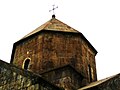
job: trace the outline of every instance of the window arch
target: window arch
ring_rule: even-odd
[[[26,59],[23,64],[23,69],[27,70],[29,66],[30,62],[30,59]]]

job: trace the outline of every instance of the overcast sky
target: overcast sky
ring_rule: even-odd
[[[98,52],[96,59],[97,71],[98,79],[101,79],[115,74],[120,73],[120,31],[120,0],[0,0],[0,52],[0,59],[4,60],[5,61],[10,62],[11,53],[12,51],[12,47],[13,43],[17,41],[30,32],[35,29],[42,24],[51,19],[52,12],[48,11],[52,9],[52,5],[55,4],[59,8],[55,10],[56,16],[56,18],[69,25],[75,29],[83,33],[84,35],[91,43],[96,49]]]

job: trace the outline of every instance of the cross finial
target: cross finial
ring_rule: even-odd
[[[53,11],[53,13],[52,18],[54,16],[55,19],[55,14],[54,10],[59,7],[57,5],[55,8],[55,5],[51,5],[54,7],[50,10],[49,11],[49,12]]]

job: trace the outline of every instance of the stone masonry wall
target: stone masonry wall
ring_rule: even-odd
[[[92,47],[87,41],[81,34],[71,33],[60,32],[50,31],[45,31],[45,29],[42,33],[42,31],[22,41],[20,41],[14,44],[13,57],[11,63],[17,66],[18,67],[23,68],[24,62],[26,59],[30,59],[30,61],[28,69],[29,70],[35,73],[39,74],[42,72],[55,68],[59,67],[63,65],[70,64],[84,76],[86,77],[86,80],[84,80],[85,85],[86,85],[91,82],[97,80],[96,72],[95,57],[96,53]],[[88,71],[88,66],[90,66],[91,72]],[[92,79],[93,80],[89,80],[90,74]]]
[[[87,78],[86,81],[87,79],[87,83],[93,82],[97,80],[96,66],[95,57],[95,53],[93,51],[85,41],[86,40],[82,40],[82,45],[81,46],[82,50],[81,48],[82,52],[82,56],[81,54],[83,64],[81,65],[85,68],[83,68],[85,77]],[[77,63],[79,67],[81,66],[80,62],[78,63]],[[91,74],[91,79],[93,80],[90,80],[90,74]],[[91,72],[89,70],[90,67],[91,71]]]
[[[48,82],[39,76],[32,73],[31,72],[16,68],[16,67],[0,60],[0,90],[59,90],[61,89],[57,87]]]
[[[88,64],[87,62],[86,55],[88,55],[93,59],[88,61],[94,62],[92,63],[95,64],[94,58],[95,56],[92,50],[90,50],[90,47],[88,47],[87,43],[83,42],[86,40],[82,40],[81,36],[79,34],[69,33],[46,31],[46,32],[44,31],[25,40],[18,43],[16,43],[14,48],[15,52],[11,53],[15,56],[11,59],[13,60],[12,64],[16,65],[18,67],[22,68],[24,62],[27,58],[30,59],[30,64],[28,69],[31,71],[35,72],[33,73],[38,73],[38,74],[42,71],[46,71],[46,70],[70,63],[78,70],[85,75],[87,75],[88,72],[86,71],[87,69]],[[88,50],[90,51],[90,55],[85,52],[87,50],[88,52]],[[84,50],[82,46],[83,46],[84,44],[84,46],[86,50]],[[96,76],[96,75],[97,74],[93,75]],[[95,68],[94,66],[93,69]],[[92,64],[91,66],[93,66]]]
[[[56,68],[52,70],[50,70],[41,74],[42,77],[54,84],[60,87],[62,87],[66,90],[75,90],[85,85],[82,83],[82,82],[84,78],[83,76],[72,67],[70,65],[66,65],[58,68]]]
[[[111,77],[98,81],[95,82],[91,84],[80,89],[78,90],[120,90],[120,74],[118,74],[116,75]]]
[[[117,75],[109,80],[105,82],[100,85],[98,85],[98,90],[120,90],[120,74]]]

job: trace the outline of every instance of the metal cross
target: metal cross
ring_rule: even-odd
[[[53,11],[53,16],[55,14],[54,10],[59,7],[57,6],[56,8],[55,5],[53,5],[53,9],[51,10],[49,10],[49,12]]]

